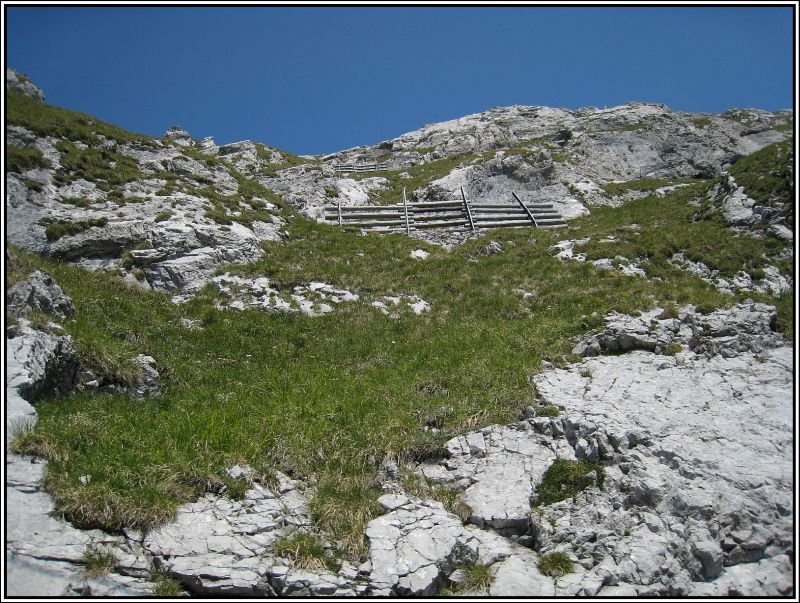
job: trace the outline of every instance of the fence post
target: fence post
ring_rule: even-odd
[[[470,207],[465,194],[461,186],[460,189],[465,209],[469,222],[471,230],[475,232],[475,227]]]
[[[512,194],[514,198],[524,210],[527,214],[532,223],[532,225],[538,228],[538,225],[535,218],[530,210],[521,200],[513,190]]]
[[[406,189],[404,186],[403,191],[403,201],[405,221],[406,227],[406,231],[407,235],[410,235],[410,227],[408,210],[406,194]]]
[[[341,202],[337,201],[338,224],[338,225],[342,227],[342,221]]]

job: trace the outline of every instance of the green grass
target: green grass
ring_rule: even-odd
[[[172,578],[167,574],[162,572],[156,572],[151,575],[150,579],[154,584],[153,591],[153,595],[157,597],[176,597],[181,596],[184,592],[182,585],[176,580]]]
[[[149,146],[159,144],[150,137],[130,132],[97,119],[86,114],[56,107],[40,102],[10,89],[6,95],[7,123],[26,127],[38,135],[62,138],[72,141],[80,141],[90,145],[98,145],[102,136],[123,143],[136,143]]]
[[[108,219],[104,217],[74,222],[62,220],[53,220],[48,218],[44,218],[40,221],[45,227],[46,238],[50,241],[54,241],[64,236],[68,236],[78,234],[92,227],[101,227],[107,225]]]
[[[434,180],[444,177],[461,164],[480,156],[474,153],[465,153],[398,170],[382,172],[367,172],[349,176],[360,179],[376,176],[388,178],[389,182],[385,190],[370,192],[371,203],[378,205],[386,205],[403,201],[402,192],[405,187],[408,200],[413,199],[413,190],[429,184]],[[404,172],[409,174],[411,178],[404,178],[399,175]]]
[[[432,483],[423,476],[415,473],[408,473],[403,476],[403,489],[407,494],[421,498],[437,500],[443,504],[445,509],[457,516],[466,523],[472,513],[472,509],[463,500],[460,492],[442,485]]]
[[[23,183],[27,189],[38,192],[41,192],[43,189],[43,184],[37,181],[31,179],[25,178],[23,181]]]
[[[251,227],[254,221],[261,221],[270,222],[274,213],[265,209],[265,200],[279,207],[279,212],[287,212],[288,206],[282,198],[259,183],[241,174],[232,167],[227,166],[229,173],[237,180],[238,186],[237,192],[229,195],[223,195],[210,186],[200,188],[183,186],[183,190],[188,193],[202,196],[209,200],[211,207],[204,212],[204,216],[222,225],[229,225],[235,222]]]
[[[561,459],[556,459],[546,471],[541,482],[536,489],[537,498],[536,503],[540,507],[571,498],[596,482],[585,476],[594,470],[597,475],[597,484],[602,487],[604,472],[602,466],[585,461],[577,461]]]
[[[79,197],[71,197],[67,198],[64,198],[60,200],[61,203],[75,206],[75,207],[86,208],[90,207],[93,203],[93,201],[87,198]]]
[[[35,148],[27,147],[19,147],[8,145],[6,148],[6,167],[9,172],[13,172],[21,174],[29,170],[40,168],[50,168],[50,162],[45,159],[41,151]]]
[[[587,331],[587,316],[691,303],[709,309],[730,305],[744,297],[724,295],[666,262],[676,250],[727,272],[746,266],[756,268],[784,247],[781,242],[738,235],[731,244],[731,232],[716,220],[692,220],[697,210],[689,201],[703,197],[710,183],[695,183],[663,198],[633,201],[618,208],[598,208],[561,231],[502,230],[505,253],[487,257],[480,252],[494,232],[449,251],[395,234],[356,236],[336,227],[291,216],[285,242],[264,242],[264,258],[250,265],[229,267],[236,275],[267,276],[282,290],[317,279],[360,294],[363,300],[341,305],[334,314],[318,317],[218,310],[218,296],[207,288],[186,305],[172,305],[168,296],[126,285],[120,278],[21,253],[8,266],[7,282],[13,284],[37,267],[49,272],[76,303],[76,317],[63,322],[86,362],[121,382],[131,378],[131,359],[141,352],[155,357],[162,376],[163,394],[134,404],[123,395],[83,393],[38,402],[39,423],[15,441],[15,448],[49,459],[45,484],[60,511],[81,526],[146,528],[170,519],[177,506],[209,491],[241,495],[242,485],[225,483],[225,468],[242,462],[267,475],[279,470],[299,478],[313,478],[317,492],[309,505],[317,527],[352,560],[364,554],[363,526],[381,512],[376,502],[381,492],[370,485],[386,457],[406,461],[437,457],[448,438],[485,425],[514,421],[523,407],[537,404],[528,379],[546,360],[560,366],[570,359],[570,338]],[[548,247],[560,239],[592,237],[584,250],[593,257],[644,257],[650,281],[555,258]],[[367,305],[377,295],[416,294],[432,304],[430,313],[388,318]],[[748,292],[747,297],[778,305],[780,327],[787,335],[793,328],[793,295],[773,298]],[[408,256],[421,246],[431,253],[424,265]],[[202,322],[202,332],[181,328],[182,317]],[[536,290],[536,296],[524,300],[514,289]],[[618,237],[615,243],[595,243],[610,234]],[[88,485],[77,478],[91,473]]]
[[[116,562],[114,554],[106,549],[94,547],[88,547],[84,552],[81,558],[81,563],[84,567],[83,573],[87,576],[95,577],[107,574],[114,569]]]
[[[662,187],[682,182],[692,182],[688,180],[675,181],[653,178],[644,178],[637,180],[633,180],[619,183],[615,182],[611,182],[601,185],[601,188],[608,194],[612,196],[623,194],[630,191],[638,191],[651,192]]]
[[[587,245],[577,248],[591,260],[620,256],[632,259],[640,258],[647,261],[640,264],[650,278],[670,279],[673,291],[665,294],[664,303],[686,304],[691,296],[695,305],[713,308],[750,298],[777,305],[784,336],[791,337],[789,299],[776,298],[750,292],[727,297],[709,285],[702,287],[695,278],[678,276],[668,260],[677,252],[683,252],[688,259],[703,262],[713,270],[719,270],[722,278],[730,278],[741,270],[756,275],[767,264],[780,264],[770,259],[784,251],[787,243],[771,237],[761,238],[731,231],[718,214],[705,212],[689,203],[693,200],[704,200],[712,182],[699,181],[689,186],[681,188],[662,198],[652,196],[639,200],[628,202],[618,209],[601,207],[593,208],[593,214],[581,220],[598,233]],[[792,275],[793,269],[789,264],[782,264],[783,274]],[[611,235],[617,239],[613,242],[599,243],[599,239]],[[638,224],[637,230],[626,228],[623,224]],[[707,219],[697,219],[704,214]]]
[[[144,178],[135,159],[126,155],[104,148],[95,148],[91,147],[83,149],[68,141],[60,141],[55,145],[61,154],[60,162],[61,166],[56,175],[56,181],[62,185],[81,179],[94,183],[103,190],[110,191],[112,187],[118,186]]]
[[[539,556],[538,567],[539,571],[544,575],[556,578],[572,572],[575,569],[573,563],[567,554],[559,552],[553,552]]]
[[[647,128],[648,123],[640,121],[632,124],[627,124],[618,128],[611,130],[617,132],[635,131]]]
[[[691,120],[695,127],[701,128],[705,128],[711,124],[711,118],[707,116],[702,116],[700,117],[694,118]]]
[[[174,215],[174,212],[167,210],[168,211],[163,211],[156,214],[154,218],[154,222],[159,222],[166,221]]]
[[[553,405],[544,405],[536,407],[536,417],[554,417],[559,416],[561,411],[557,406]]]
[[[439,593],[451,596],[471,591],[488,591],[494,579],[491,570],[491,564],[471,563],[458,566],[457,568],[462,574],[463,580],[456,584],[453,584],[445,593]]]
[[[786,226],[793,230],[794,181],[792,172],[793,156],[793,148],[791,139],[772,144],[754,153],[739,160],[730,168],[730,172],[738,184],[744,188],[747,195],[762,205],[773,207],[785,206],[787,210],[786,219]]]
[[[281,163],[272,164],[262,167],[261,171],[264,176],[275,177],[278,171],[291,167],[306,164],[314,164],[319,162],[316,160],[303,158],[290,152],[272,147],[270,148],[261,143],[256,143],[256,152],[258,157],[264,161],[271,161],[272,151],[277,151],[280,155],[282,159]]]
[[[337,571],[339,564],[334,555],[325,548],[317,536],[306,532],[298,532],[290,537],[277,540],[273,546],[273,553],[277,556],[290,559],[296,567],[304,569],[327,569],[331,571]]]

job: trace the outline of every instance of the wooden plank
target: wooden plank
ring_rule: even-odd
[[[514,198],[524,210],[528,216],[533,226],[538,226],[536,219],[528,208],[521,200],[516,193],[512,191],[512,195]]]
[[[404,186],[403,191],[403,204],[404,212],[406,227],[406,234],[410,236],[410,230],[409,217],[407,200],[406,195],[406,189]]]
[[[463,190],[463,187],[460,187],[461,194],[471,230],[473,231],[475,230],[475,226],[469,204],[467,200],[466,196]]]

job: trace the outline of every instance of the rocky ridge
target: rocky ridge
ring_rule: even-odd
[[[404,185],[410,199],[456,199],[461,188],[475,201],[508,203],[514,191],[528,202],[550,201],[566,219],[588,214],[593,205],[616,205],[651,193],[665,194],[691,179],[723,177],[712,196],[730,223],[749,228],[772,224],[775,236],[792,237],[785,211],[753,201],[726,171],[738,158],[790,137],[791,111],[732,110],[718,115],[677,112],[659,104],[633,103],[612,108],[572,110],[517,106],[500,108],[425,127],[392,140],[320,157],[299,157],[250,140],[218,146],[212,139],[196,140],[176,126],[161,139],[120,135],[115,130],[93,137],[42,132],[11,116],[7,136],[11,149],[30,149],[41,158],[11,169],[6,181],[7,241],[26,249],[78,263],[88,268],[121,271],[133,284],[173,293],[183,299],[200,289],[221,264],[252,262],[263,255],[263,245],[280,242],[290,215],[281,206],[280,198],[318,220],[323,204],[364,205],[397,201]],[[337,171],[337,165],[357,161],[387,161],[389,172],[353,175]],[[6,75],[8,90],[20,91],[30,103],[42,100],[32,83],[9,68]],[[435,230],[413,234],[430,242],[449,245],[461,243],[470,234]],[[121,173],[111,174],[115,165],[126,166]]]

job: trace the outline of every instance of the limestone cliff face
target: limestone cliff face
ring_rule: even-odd
[[[661,104],[632,103],[611,108],[567,110],[533,106],[504,107],[425,127],[377,145],[358,147],[322,157],[324,165],[388,162],[390,168],[414,174],[414,169],[427,165],[432,168],[443,159],[455,160],[455,165],[445,165],[435,178],[407,191],[412,199],[455,198],[462,186],[471,199],[490,202],[509,198],[513,190],[530,201],[553,201],[567,218],[585,212],[584,206],[618,204],[626,197],[606,194],[601,185],[651,178],[667,180],[717,177],[737,159],[790,136],[785,130],[792,117],[791,111],[773,113],[757,110],[733,110],[717,115],[673,111]],[[337,186],[335,173],[297,168],[281,172],[280,189],[299,204],[321,201],[321,189]],[[381,197],[381,184],[388,185],[394,177],[388,174],[387,182],[362,180],[359,191],[338,196],[345,202],[363,191],[376,200]]]

